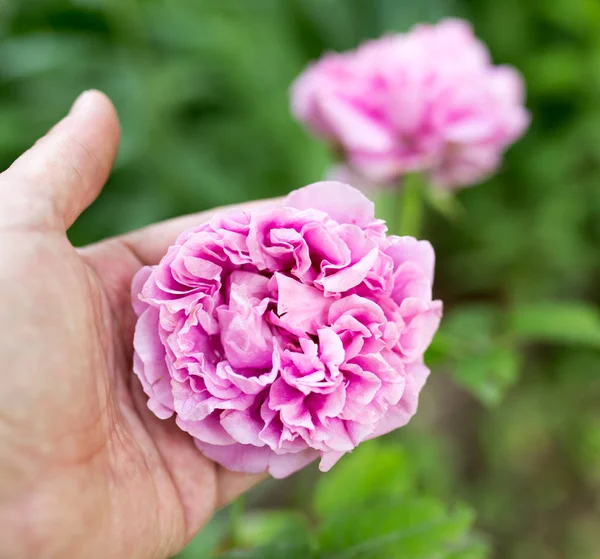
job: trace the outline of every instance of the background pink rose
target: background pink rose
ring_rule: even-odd
[[[268,471],[276,477],[286,476],[320,456],[323,471],[362,441],[404,425],[416,411],[418,396],[428,374],[422,356],[437,329],[441,314],[441,302],[432,300],[434,253],[429,243],[409,237],[385,236],[385,224],[374,217],[373,204],[358,191],[340,182],[318,183],[291,193],[281,206],[266,210],[230,211],[182,234],[157,266],[142,268],[133,282],[133,300],[138,319],[135,335],[134,370],[149,398],[148,406],[160,419],[175,415],[178,426],[194,437],[197,445],[206,455],[229,469],[250,472]]]
[[[327,54],[307,69],[292,86],[292,111],[314,133],[326,139],[342,150],[349,165],[368,180],[380,183],[396,183],[402,175],[411,172],[426,172],[434,185],[452,188],[464,187],[480,181],[497,169],[505,149],[523,134],[529,124],[529,116],[524,106],[524,86],[520,75],[513,67],[493,65],[485,45],[477,39],[468,23],[457,19],[447,19],[436,25],[417,25],[409,33],[389,35],[363,44],[353,51]]]

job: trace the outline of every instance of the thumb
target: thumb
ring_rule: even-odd
[[[87,206],[97,197],[108,177],[117,153],[120,137],[119,121],[114,106],[105,95],[97,91],[86,91],[77,99],[68,115],[53,128],[30,149],[17,159],[10,168],[0,175],[0,226],[31,226],[67,229]]]

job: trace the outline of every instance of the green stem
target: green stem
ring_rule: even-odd
[[[423,214],[424,190],[425,184],[423,176],[419,174],[410,174],[405,177],[402,185],[400,186],[397,199],[396,224],[395,229],[403,236],[408,236],[419,237],[421,232],[422,218]]]

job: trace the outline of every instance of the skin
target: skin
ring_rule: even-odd
[[[74,249],[64,232],[99,193],[108,176],[117,152],[120,134],[116,111],[106,96],[92,90],[81,95],[66,117],[0,176],[0,360],[2,376],[0,387],[0,546],[3,558],[163,558],[178,552],[217,510],[263,477],[230,472],[208,460],[195,447],[190,436],[178,430],[172,421],[160,421],[146,407],[146,398],[132,372],[132,354],[135,319],[130,302],[131,279],[143,265],[156,264],[181,231],[208,218],[212,211],[162,223],[81,249]]]

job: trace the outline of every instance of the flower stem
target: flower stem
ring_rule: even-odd
[[[421,174],[414,173],[406,176],[398,191],[396,217],[396,228],[400,235],[418,237],[420,237],[423,212],[424,193],[425,181]]]

